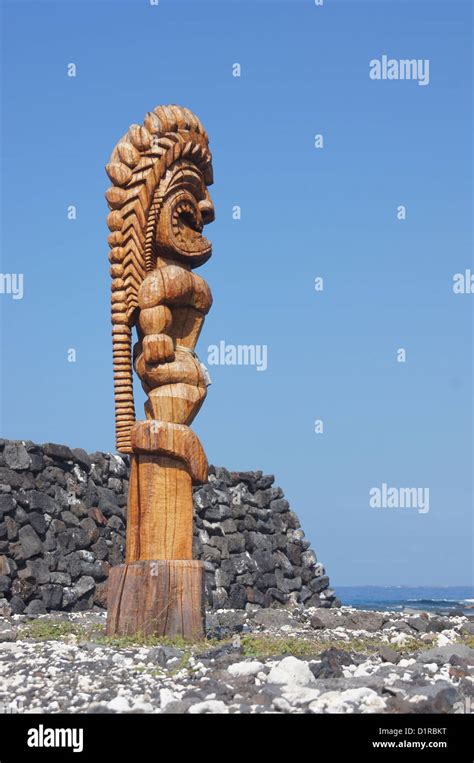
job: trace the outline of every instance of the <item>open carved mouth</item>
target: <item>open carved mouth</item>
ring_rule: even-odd
[[[189,261],[196,265],[202,264],[211,256],[212,250],[211,243],[202,234],[204,226],[214,218],[214,210],[211,202],[207,200],[199,201],[187,191],[181,192],[168,200],[158,223],[158,244],[173,256]],[[167,233],[163,227],[166,223],[168,219],[168,229]]]
[[[200,212],[196,205],[183,199],[174,209],[172,220],[173,233],[178,238],[185,238],[196,239],[200,238],[204,225],[204,223]]]

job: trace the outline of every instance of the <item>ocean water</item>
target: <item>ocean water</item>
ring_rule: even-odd
[[[401,610],[408,608],[433,612],[446,613],[455,610],[461,610],[468,616],[474,616],[474,586],[426,587],[388,586],[333,586],[342,604],[368,610]]]

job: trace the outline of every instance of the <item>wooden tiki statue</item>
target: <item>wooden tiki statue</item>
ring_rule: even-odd
[[[203,226],[214,219],[214,208],[206,187],[212,184],[212,167],[207,135],[198,118],[186,108],[174,105],[157,107],[145,117],[144,126],[133,124],[116,146],[106,169],[113,186],[105,193],[111,211],[108,218],[112,289],[113,354],[117,450],[130,455],[131,467],[129,489],[125,564],[110,571],[107,631],[109,635],[138,633],[195,638],[204,634],[204,564],[192,559],[193,521],[192,485],[207,482],[208,464],[200,442],[189,426],[203,403],[207,389],[207,374],[193,351],[212,300],[208,284],[192,271],[211,257],[211,244],[202,234]],[[132,362],[146,395],[145,420],[135,421],[132,367]],[[136,329],[136,341],[132,350],[132,328]]]

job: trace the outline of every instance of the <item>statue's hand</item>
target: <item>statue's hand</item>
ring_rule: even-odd
[[[169,335],[161,333],[162,334],[150,334],[145,336],[142,341],[142,347],[144,358],[146,365],[155,365],[168,362],[173,361],[175,357],[174,344],[172,339]]]
[[[169,332],[172,322],[172,314],[170,308],[161,304],[140,310],[139,322],[141,331],[143,332],[142,349],[144,359],[146,366],[153,366],[174,360],[174,344]]]

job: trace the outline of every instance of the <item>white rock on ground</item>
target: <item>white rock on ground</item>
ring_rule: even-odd
[[[282,684],[290,686],[307,686],[315,683],[315,678],[307,663],[292,656],[288,656],[283,659],[277,664],[272,667],[268,676],[268,683],[278,684]]]
[[[373,689],[363,687],[356,689],[349,689],[341,692],[333,691],[322,694],[321,697],[309,704],[310,711],[314,713],[322,713],[326,712],[338,714],[353,713],[357,707],[357,712],[362,713],[372,713],[381,712],[385,706],[385,702],[377,694]]]
[[[123,696],[117,696],[107,704],[108,709],[117,712],[127,712],[131,709],[128,700]]]
[[[248,676],[257,675],[261,671],[264,666],[262,662],[258,661],[241,661],[243,662],[238,662],[231,665],[227,668],[228,672],[233,676]]]
[[[283,686],[283,697],[293,706],[300,706],[315,700],[320,696],[321,692],[319,689],[302,686],[293,687]]]
[[[189,714],[228,714],[229,710],[223,701],[217,700],[209,700],[203,702],[197,703],[189,708]]]

